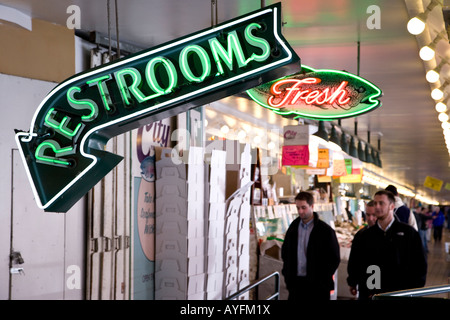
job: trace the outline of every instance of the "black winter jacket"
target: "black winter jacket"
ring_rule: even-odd
[[[427,264],[420,237],[417,231],[410,226],[395,219],[390,228],[385,232],[377,224],[358,233],[353,242],[348,263],[348,276],[347,281],[350,286],[359,286],[360,299],[366,299],[372,295],[377,293],[394,291],[422,287],[425,285],[427,270]],[[379,268],[381,288],[373,287],[375,272],[368,270],[369,266],[375,266]]]
[[[340,255],[339,246],[335,232],[328,224],[318,218],[318,214],[314,211],[314,225],[309,238],[306,255],[307,259],[307,278],[311,284],[315,286],[317,289],[332,290],[334,286],[333,276],[340,262]],[[284,275],[287,288],[289,290],[292,283],[297,276],[297,258],[298,236],[298,230],[300,222],[300,218],[296,218],[291,224],[287,230],[282,248],[282,255],[283,263],[282,274]]]

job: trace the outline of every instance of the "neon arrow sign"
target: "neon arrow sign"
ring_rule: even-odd
[[[33,117],[29,132],[16,133],[16,141],[30,181],[38,206],[46,211],[57,212],[66,212],[123,159],[119,156],[105,152],[104,147],[109,139],[122,133],[185,111],[198,106],[241,92],[265,82],[300,71],[299,58],[281,35],[281,4],[278,3],[210,28],[76,75],[56,86],[42,101]]]
[[[380,89],[365,79],[343,71],[331,70],[317,70],[303,65],[300,73],[276,80],[251,89],[247,90],[248,95],[259,104],[281,115],[296,118],[300,117],[318,120],[332,120],[357,116],[373,110],[382,105],[378,99],[382,94]]]

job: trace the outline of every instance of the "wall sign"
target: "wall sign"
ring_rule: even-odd
[[[357,116],[370,111],[380,106],[381,102],[377,100],[382,94],[380,89],[365,79],[343,71],[329,70],[317,70],[303,65],[300,73],[269,82],[247,91],[248,95],[259,104],[283,116],[298,118],[308,118],[318,120],[332,120]]]
[[[300,71],[299,58],[281,35],[281,4],[277,3],[219,25],[155,47],[71,77],[55,87],[44,99],[33,116],[29,132],[16,133],[16,139],[38,206],[46,211],[65,212],[121,161],[121,157],[104,151],[104,147],[110,138],[125,132],[188,110],[195,107],[241,92],[261,84]]]

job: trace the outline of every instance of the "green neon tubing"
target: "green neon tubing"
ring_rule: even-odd
[[[149,100],[161,95],[160,93],[154,94],[156,95],[146,96],[140,91],[138,87],[140,84],[142,79],[140,74],[138,70],[132,67],[126,68],[119,71],[115,72],[115,75],[120,92],[123,100],[126,105],[131,105],[130,98],[131,98],[130,93],[137,99],[139,103]],[[126,85],[125,76],[130,76],[133,82],[130,86]]]
[[[177,73],[174,64],[168,59],[164,57],[155,57],[148,62],[146,66],[145,73],[147,82],[152,90],[157,94],[155,96],[165,95],[171,92],[177,84]],[[157,64],[162,64],[166,71],[169,79],[169,84],[167,88],[163,89],[159,84],[156,78],[155,69]]]
[[[93,100],[87,99],[80,100],[76,100],[74,96],[75,92],[80,92],[81,90],[80,88],[75,86],[68,89],[66,94],[69,105],[75,109],[80,110],[90,110],[90,113],[88,115],[84,115],[81,117],[82,121],[89,122],[94,120],[97,118],[99,110],[97,105]]]
[[[110,105],[112,105],[112,101],[110,97],[109,91],[104,81],[109,80],[111,79],[111,75],[106,75],[86,82],[90,87],[94,85],[97,85],[98,90],[105,108],[108,112],[111,110]]]
[[[186,79],[192,82],[202,82],[205,78],[209,76],[211,71],[211,65],[210,60],[206,51],[201,47],[197,45],[191,45],[186,47],[181,51],[179,59],[179,63],[181,67],[181,71]],[[203,72],[199,77],[195,76],[192,71],[189,65],[188,61],[189,53],[193,52],[197,54],[200,60],[202,67]]]
[[[254,36],[252,33],[253,30],[262,28],[261,27],[261,25],[257,23],[251,23],[246,27],[245,32],[245,38],[248,43],[253,46],[256,47],[260,48],[262,50],[262,54],[258,55],[254,53],[252,55],[246,62],[247,63],[253,60],[257,61],[258,62],[262,62],[266,60],[269,56],[270,54],[270,45],[267,40],[264,39],[259,37]]]
[[[209,39],[209,42],[214,59],[216,63],[219,74],[224,74],[224,69],[221,61],[223,61],[231,72],[233,68],[233,55],[235,55],[237,60],[238,66],[240,68],[246,66],[246,62],[236,31],[228,33],[227,40],[227,50],[225,50],[216,37]]]
[[[53,165],[57,165],[70,166],[70,162],[62,160],[59,160],[53,157],[44,156],[44,153],[45,149],[51,148],[57,157],[58,157],[58,153],[60,156],[67,154],[73,152],[73,147],[71,147],[61,148],[57,142],[53,140],[49,140],[51,141],[46,141],[41,143],[36,149],[35,154],[35,156],[37,160],[38,161]]]
[[[71,118],[67,116],[64,117],[60,123],[56,122],[54,119],[54,115],[57,113],[54,108],[51,108],[47,113],[45,117],[45,124],[50,127],[53,128],[59,132],[66,137],[70,139],[76,135],[77,135],[79,129],[80,129],[82,125],[80,122],[73,131],[67,128],[67,123],[70,122]]]

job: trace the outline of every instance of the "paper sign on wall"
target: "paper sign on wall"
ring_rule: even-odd
[[[346,171],[348,175],[351,174],[352,174],[352,163],[353,163],[352,159],[344,159],[345,163]]]
[[[329,149],[321,148],[319,148],[318,153],[318,157],[317,168],[327,168],[330,166],[329,161]]]
[[[333,163],[333,176],[343,176],[347,175],[346,167],[345,164],[344,160],[334,160]]]
[[[303,166],[308,165],[309,161],[309,149],[308,145],[298,145],[294,146],[283,146],[282,151],[282,165],[285,166]]]

